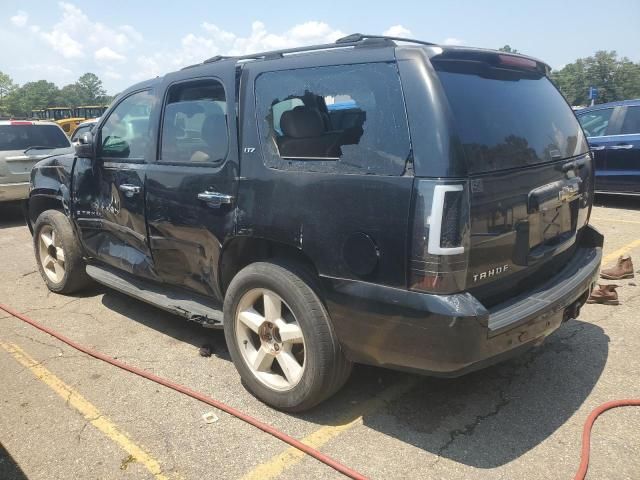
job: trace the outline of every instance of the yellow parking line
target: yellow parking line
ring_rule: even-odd
[[[405,380],[388,388],[378,395],[362,403],[355,406],[341,418],[337,425],[325,426],[315,431],[301,440],[305,444],[317,449],[342,433],[361,423],[364,416],[370,414],[383,407],[388,403],[398,398],[413,388],[417,383],[417,377],[410,377]],[[301,451],[292,447],[266,461],[242,477],[242,480],[269,480],[277,477],[285,470],[299,463],[306,455]]]
[[[633,241],[610,253],[603,257],[602,264],[605,264],[617,259],[619,256],[624,255],[628,253],[635,248],[640,247],[640,238]]]
[[[640,225],[640,221],[624,220],[617,219],[613,218],[601,218],[591,217],[590,221],[593,220],[597,222],[598,221],[610,222],[621,223],[636,224]]]
[[[61,397],[71,406],[84,416],[84,418],[137,461],[143,465],[157,480],[167,480],[166,476],[162,474],[160,464],[148,453],[132,441],[112,422],[101,414],[99,410],[76,391],[31,357],[17,345],[0,341],[0,346],[13,356],[15,360],[28,369],[40,380],[48,386]]]

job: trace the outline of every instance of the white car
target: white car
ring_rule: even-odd
[[[59,125],[50,121],[2,120],[0,124],[0,202],[24,200],[28,198],[30,174],[32,167],[42,159],[56,155],[71,153],[73,149],[66,135]]]

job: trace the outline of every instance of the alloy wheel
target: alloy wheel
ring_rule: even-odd
[[[306,353],[304,335],[291,309],[277,293],[267,289],[252,289],[245,293],[240,300],[235,317],[236,341],[244,361],[254,376],[268,387],[279,391],[290,390],[298,384],[305,370]]]
[[[64,251],[56,236],[55,230],[50,225],[45,225],[40,229],[39,236],[39,255],[42,267],[45,273],[50,280],[55,283],[59,283],[63,280],[65,273],[65,256]]]

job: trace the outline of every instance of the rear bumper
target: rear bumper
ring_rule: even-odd
[[[598,276],[602,255],[603,237],[594,228],[586,227],[580,238],[580,242],[571,260],[560,272],[543,284],[523,294],[488,309],[469,293],[450,295],[432,295],[350,280],[324,279],[327,303],[337,335],[348,358],[357,362],[441,376],[457,376],[499,361],[540,342],[559,327],[563,320],[575,317],[586,300]]]
[[[27,199],[29,195],[29,182],[20,182],[18,183],[12,183],[4,184],[0,183],[0,202],[22,200]]]

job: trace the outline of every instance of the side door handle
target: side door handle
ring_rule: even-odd
[[[218,192],[206,191],[197,194],[197,198],[200,200],[206,202],[210,206],[214,208],[219,208],[223,204],[231,204],[233,200],[233,196],[227,194],[223,194]]]
[[[594,145],[590,146],[590,148],[592,151],[600,151],[605,149],[605,146],[603,145]]]
[[[619,150],[623,149],[625,150],[634,148],[632,144],[619,144],[617,145],[610,146],[610,149],[615,150]]]
[[[139,186],[127,184],[123,184],[118,187],[120,191],[124,193],[125,197],[131,198],[132,197],[137,194],[141,192],[141,187]]]

